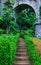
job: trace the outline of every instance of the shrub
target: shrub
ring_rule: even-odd
[[[33,37],[34,36],[35,36],[34,28],[32,28],[28,29],[26,32],[25,30],[25,35],[28,35]]]
[[[5,30],[0,28],[0,34],[6,33],[5,32]]]
[[[16,54],[15,56],[16,52],[16,51],[18,43],[16,42],[18,42],[19,34],[14,35],[16,36],[10,35],[1,35],[0,38],[0,65],[12,65],[14,61]]]
[[[41,65],[39,56],[35,48],[34,44],[27,35],[25,36],[24,36],[27,48],[29,53],[29,57],[31,58],[31,64],[34,65]]]

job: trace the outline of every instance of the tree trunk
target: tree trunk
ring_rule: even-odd
[[[8,35],[9,31],[8,25],[7,24],[6,34],[7,33]]]
[[[7,24],[7,26],[6,33],[9,34],[10,28],[10,24]]]

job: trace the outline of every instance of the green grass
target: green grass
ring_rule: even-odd
[[[17,35],[12,36],[14,35],[1,35],[0,38],[0,65],[12,65],[14,61],[16,54],[15,56],[18,43],[19,35],[20,34],[15,34]]]
[[[41,63],[41,40],[37,38],[34,38],[30,37],[30,38],[34,43],[36,49],[39,55],[40,61]]]
[[[39,56],[35,48],[33,41],[31,41],[29,37],[26,35],[24,36],[26,44],[28,50],[29,56],[31,60],[30,60],[32,65],[41,65]]]

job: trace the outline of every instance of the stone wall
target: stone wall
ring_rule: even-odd
[[[13,7],[15,8],[20,5],[25,4],[31,6],[34,10],[36,14],[37,20],[38,23],[40,19],[39,18],[39,7],[41,3],[40,0],[35,0],[37,1],[31,0],[33,1],[27,0],[15,0],[15,3]],[[17,13],[16,12],[16,14],[17,14]]]
[[[40,16],[39,9],[40,5],[41,7],[41,0],[35,0],[37,1],[31,0],[33,1],[27,0],[15,0],[14,7],[13,5],[14,9],[18,6],[23,4],[26,5],[24,4],[31,6],[34,10],[36,14],[37,19],[36,23],[37,22],[39,23],[35,25],[35,34],[37,37],[41,37],[41,27],[40,20],[41,22],[40,18],[39,14]],[[0,15],[2,15],[2,10],[4,6],[4,2],[7,0],[1,0],[0,7]],[[18,10],[15,10],[15,18],[18,14]]]
[[[41,38],[41,23],[39,23],[35,25],[35,35],[37,38]]]

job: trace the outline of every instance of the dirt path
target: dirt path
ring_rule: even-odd
[[[20,38],[19,41],[19,43],[16,54],[16,58],[13,65],[30,65],[29,57],[28,56],[26,48],[25,43],[23,38]]]

